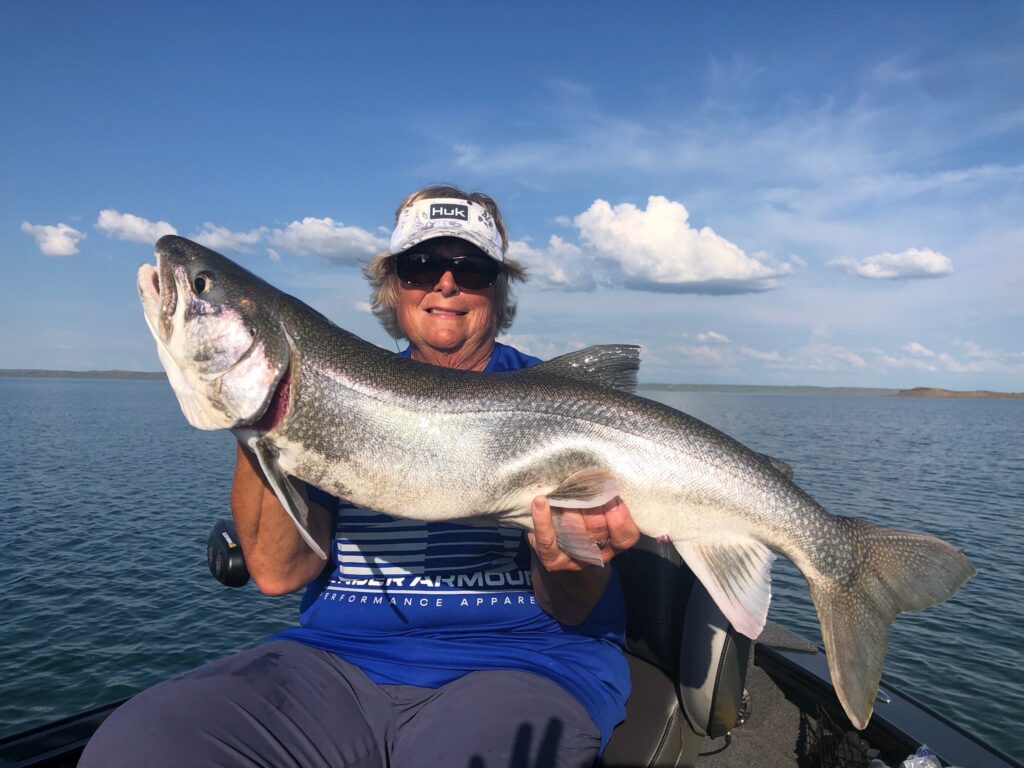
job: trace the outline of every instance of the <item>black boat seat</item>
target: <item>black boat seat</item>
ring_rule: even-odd
[[[626,705],[626,719],[615,730],[599,764],[605,768],[638,768],[642,766],[694,766],[706,735],[714,739],[729,732],[739,721],[751,641],[733,629],[702,586],[671,545],[643,537],[637,546],[616,558],[624,591],[627,615],[627,657],[631,671],[632,693]]]

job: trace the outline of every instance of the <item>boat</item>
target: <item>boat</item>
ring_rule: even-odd
[[[883,679],[869,727],[859,732],[850,725],[832,688],[824,651],[806,639],[770,621],[756,642],[737,634],[672,547],[644,537],[636,547],[617,556],[627,606],[627,654],[633,686],[625,721],[617,728],[599,764],[601,768],[681,767],[720,768],[810,768],[873,768],[898,765],[924,743],[942,764],[970,768],[1024,768],[1022,763]],[[0,740],[0,768],[72,768],[100,723],[123,701],[115,701]],[[222,520],[213,527],[207,551],[211,571],[226,585],[241,586],[248,578],[230,521]]]

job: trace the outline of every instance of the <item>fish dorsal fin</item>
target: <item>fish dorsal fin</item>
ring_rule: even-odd
[[[766,546],[751,538],[733,535],[674,541],[677,550],[707,590],[718,607],[736,630],[754,640],[764,628],[771,596],[770,573],[774,555]]]
[[[609,344],[591,346],[541,363],[521,371],[524,375],[549,374],[572,378],[589,383],[612,388],[632,394],[637,388],[637,377],[640,361],[640,345]]]

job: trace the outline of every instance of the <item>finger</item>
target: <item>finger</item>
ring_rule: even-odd
[[[636,545],[639,540],[641,533],[632,516],[627,505],[620,499],[616,499],[616,503],[605,515],[612,547],[619,550],[628,549]]]
[[[539,554],[548,554],[558,550],[551,508],[547,498],[543,496],[538,496],[533,499],[531,511],[534,528],[531,543]]]
[[[603,506],[599,508],[580,510],[586,532],[590,536],[597,542],[609,537],[609,528]]]
[[[554,514],[564,514],[566,510],[553,510],[546,497],[541,496],[534,499],[531,506],[531,512],[534,524],[535,530],[528,533],[528,540],[542,566],[549,571],[581,571],[585,565],[579,563],[563,552],[558,544],[554,520]]]

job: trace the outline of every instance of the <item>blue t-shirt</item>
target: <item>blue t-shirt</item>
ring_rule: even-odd
[[[309,496],[332,512],[335,527],[330,566],[307,588],[301,606],[300,625],[276,635],[334,652],[362,669],[375,683],[438,687],[476,670],[513,669],[535,673],[559,684],[583,704],[600,730],[603,748],[615,726],[623,720],[630,687],[628,666],[623,654],[625,615],[620,583],[615,572],[605,593],[585,621],[577,626],[563,626],[540,608],[532,590],[530,548],[522,529],[511,527],[480,527],[399,519],[349,505],[312,487]],[[503,372],[527,367],[541,361],[503,344],[496,344],[485,372]]]

